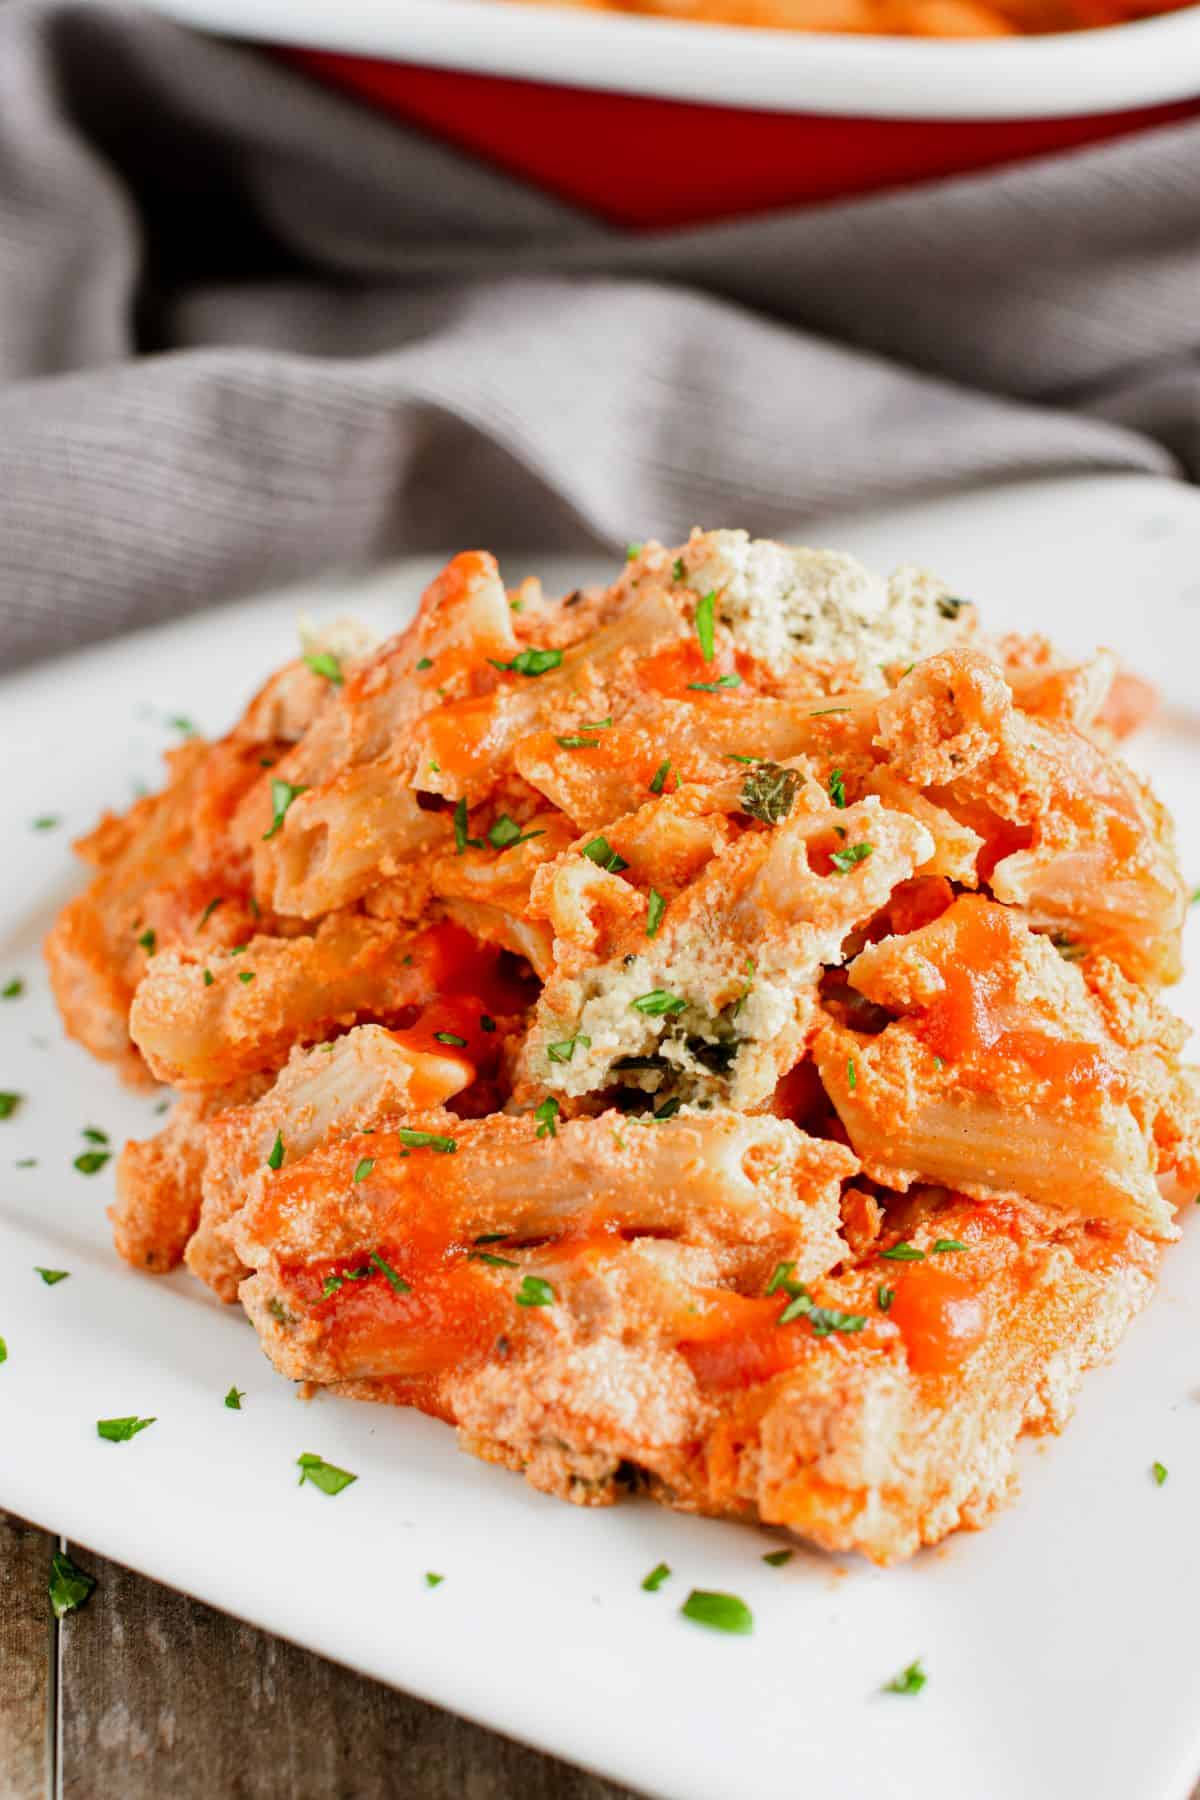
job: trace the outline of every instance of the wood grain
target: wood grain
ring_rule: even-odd
[[[55,1634],[48,1596],[49,1564],[57,1541],[45,1533],[0,1512],[0,1800],[48,1800],[53,1792],[54,1660]]]
[[[479,1800],[633,1800],[628,1791],[549,1759],[246,1626],[72,1545],[70,1554],[101,1582],[89,1605],[63,1622],[61,1663],[62,1759],[59,1790],[64,1800],[225,1800]]]

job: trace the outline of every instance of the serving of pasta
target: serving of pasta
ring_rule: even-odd
[[[186,1267],[226,1302],[240,1302],[281,1375],[352,1397],[418,1406],[456,1426],[462,1446],[566,1500],[603,1505],[635,1490],[686,1511],[773,1523],[816,1545],[889,1563],[990,1516],[1014,1489],[1017,1440],[1062,1426],[1085,1369],[1108,1354],[1149,1294],[1180,1203],[1200,1188],[1200,1088],[1159,991],[1178,977],[1186,897],[1166,813],[1116,749],[1154,699],[1108,652],[1073,661],[1042,638],[988,637],[972,603],[911,566],[881,580],[847,555],[698,530],[683,546],[635,545],[613,586],[550,598],[533,579],[507,590],[490,555],[459,554],[426,590],[413,623],[377,646],[349,624],[309,633],[219,742],[192,737],[170,753],[167,784],[78,843],[93,878],[59,915],[45,951],[66,1030],[131,1083],[168,1082],[178,1095],[158,1136],[124,1147],[112,1217],[117,1251],[140,1271]]]
[[[703,23],[799,31],[932,38],[990,38],[1017,35],[1038,35],[1115,26],[1179,9],[1195,0],[552,0],[548,3]]]

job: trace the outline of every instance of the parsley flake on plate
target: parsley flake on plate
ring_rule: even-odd
[[[917,1695],[926,1684],[927,1676],[921,1666],[920,1658],[911,1663],[899,1674],[883,1685],[881,1692],[909,1696]]]
[[[790,1548],[782,1548],[768,1553],[764,1553],[761,1560],[766,1564],[773,1567],[783,1567],[794,1557],[795,1551]]]
[[[9,1091],[5,1092],[0,1091],[0,1120],[9,1118],[13,1115],[23,1100],[24,1096],[18,1093]]]
[[[60,1620],[68,1614],[85,1604],[98,1585],[97,1579],[80,1569],[65,1552],[55,1551],[51,1558],[48,1590],[51,1607],[55,1618]]]
[[[750,1635],[753,1631],[753,1616],[750,1609],[739,1596],[722,1592],[693,1589],[680,1608],[681,1614],[697,1624],[729,1634]]]
[[[1161,1487],[1166,1481],[1168,1477],[1168,1468],[1160,1461],[1155,1461],[1152,1465],[1152,1476],[1156,1485]]]
[[[97,1435],[104,1440],[116,1443],[127,1442],[156,1422],[155,1417],[139,1418],[136,1414],[127,1416],[100,1420],[96,1422]]]
[[[21,996],[24,992],[25,982],[17,976],[8,981],[0,991],[0,999],[13,999]]]
[[[327,1495],[334,1496],[338,1494],[358,1479],[356,1475],[327,1462],[319,1456],[312,1453],[304,1453],[296,1460],[301,1472],[298,1485],[303,1485],[307,1481]]]
[[[0,1365],[7,1361],[8,1355],[7,1343],[3,1337],[0,1337]]]
[[[441,1584],[445,1579],[444,1574],[433,1572],[426,1572],[424,1578],[426,1586],[431,1589],[435,1588]]]
[[[660,1562],[645,1576],[640,1585],[643,1591],[650,1592],[657,1592],[670,1577],[672,1572],[669,1566],[664,1562]]]
[[[57,815],[40,815],[32,820],[31,827],[34,831],[43,832],[55,829],[61,824],[61,817]]]
[[[41,1278],[44,1284],[48,1286],[53,1286],[70,1277],[70,1271],[53,1269],[35,1266],[35,1271]]]
[[[225,1407],[232,1410],[241,1410],[241,1402],[244,1397],[244,1390],[238,1390],[235,1386],[231,1386],[224,1398]]]
[[[111,1158],[112,1152],[108,1150],[93,1149],[80,1153],[74,1160],[73,1165],[78,1172],[90,1176],[102,1170]]]

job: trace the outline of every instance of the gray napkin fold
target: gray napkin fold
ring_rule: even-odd
[[[771,533],[811,515],[986,478],[1120,468],[1195,476],[1200,466],[1200,122],[1166,128],[1090,151],[860,201],[676,232],[624,236],[484,166],[327,93],[256,52],[205,39],[133,9],[58,0],[11,0],[0,11],[0,650],[7,665],[327,567],[461,544],[593,546],[728,522]]]

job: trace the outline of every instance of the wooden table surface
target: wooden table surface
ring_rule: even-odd
[[[55,1624],[47,1591],[51,1555],[61,1541],[0,1512],[0,1800],[211,1800],[373,1800],[386,1795],[418,1800],[633,1800],[628,1792],[331,1664],[119,1567],[73,1543],[63,1546],[100,1585],[83,1608]]]

